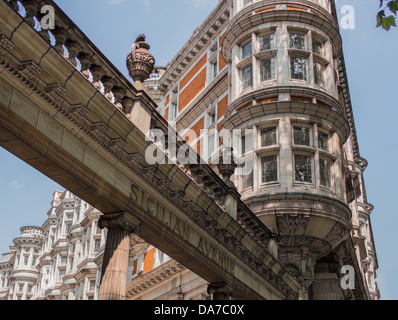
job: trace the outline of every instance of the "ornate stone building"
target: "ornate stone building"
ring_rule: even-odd
[[[14,245],[10,247],[10,253],[3,254],[0,264],[0,300],[98,300],[105,240],[107,234],[106,229],[102,230],[98,227],[98,221],[101,213],[68,191],[62,192],[56,191],[53,195],[50,209],[47,214],[47,218],[42,227],[21,227],[21,235],[13,241]],[[136,236],[132,236],[130,243],[130,255],[127,281],[128,285],[128,298],[133,299],[206,299],[208,295],[206,282],[155,248]]]
[[[226,144],[223,140],[223,132],[230,133],[238,168],[234,177],[234,182],[245,203],[279,238],[279,261],[303,283],[303,299],[344,299],[359,298],[379,299],[379,293],[375,279],[378,266],[370,218],[373,207],[368,202],[363,174],[368,162],[360,155],[352,109],[335,3],[329,0],[297,0],[293,1],[273,0],[220,0],[218,5],[166,67],[159,68],[159,78],[146,80],[147,86],[159,106],[159,111],[206,161],[213,163]],[[352,267],[361,280],[356,280],[357,293],[349,293],[340,287],[341,269],[345,264]]]
[[[220,153],[232,147],[237,166],[232,180],[243,202],[273,234],[266,249],[300,285],[297,295],[299,299],[323,300],[378,299],[380,295],[376,282],[377,258],[370,218],[373,207],[368,202],[364,180],[367,161],[360,156],[335,5],[333,0],[220,0],[217,6],[176,55],[166,66],[153,67],[155,61],[142,34],[138,37],[127,60],[127,66],[137,88],[146,90],[157,104],[158,111],[169,123],[216,172]],[[11,253],[4,255],[1,264],[0,296],[7,299],[97,299],[106,233],[98,228],[99,212],[67,191],[54,194],[52,205],[43,228],[22,228],[20,237],[14,241]],[[133,234],[130,239],[127,299],[212,299],[217,290],[192,272]],[[142,130],[149,128],[144,111],[132,120]],[[247,228],[252,228],[253,218],[240,214],[236,220]],[[105,93],[110,97],[111,79],[102,77]],[[203,172],[193,166],[189,170],[198,178]],[[215,193],[210,187],[214,181],[201,181],[205,188]],[[105,219],[99,227],[109,227],[112,222]],[[234,295],[226,291],[224,298]],[[128,108],[119,102],[120,109]],[[347,275],[347,281],[340,281]]]

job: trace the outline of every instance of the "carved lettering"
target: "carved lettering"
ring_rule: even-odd
[[[210,259],[220,266],[225,272],[233,273],[235,269],[235,265],[231,259],[230,259],[218,249],[211,245],[212,244],[202,237],[201,236],[198,243],[192,243],[192,233],[195,232],[184,221],[180,219],[174,214],[151,197],[137,186],[133,184],[131,187],[130,198],[133,201],[146,212],[158,220],[166,227],[171,230],[185,241],[189,242],[196,247]]]

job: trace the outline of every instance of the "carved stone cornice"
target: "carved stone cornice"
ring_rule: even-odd
[[[14,43],[3,34],[0,34],[0,54],[5,53],[3,52],[8,51],[10,50],[15,46]]]
[[[24,73],[28,78],[32,78],[36,76],[41,72],[42,72],[42,68],[35,63],[35,62],[31,60],[29,61],[22,62],[18,68],[18,70],[24,72]]]

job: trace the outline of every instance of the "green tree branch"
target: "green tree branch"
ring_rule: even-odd
[[[377,27],[380,27],[388,31],[393,27],[397,27],[396,22],[398,10],[398,0],[379,0],[380,2],[380,10],[377,15]],[[386,12],[389,12],[390,15],[387,16]]]

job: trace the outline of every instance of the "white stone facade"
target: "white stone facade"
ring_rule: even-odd
[[[0,300],[98,300],[103,253],[107,231],[98,228],[98,220],[101,213],[68,191],[62,192],[56,191],[53,195],[50,209],[47,214],[47,218],[42,227],[22,227],[20,237],[16,238],[10,252],[3,254],[0,263]],[[203,280],[155,248],[135,236],[131,238],[130,257],[127,281],[128,285],[128,299],[148,300],[160,298],[174,300],[183,297],[191,299],[206,299],[207,283]]]

